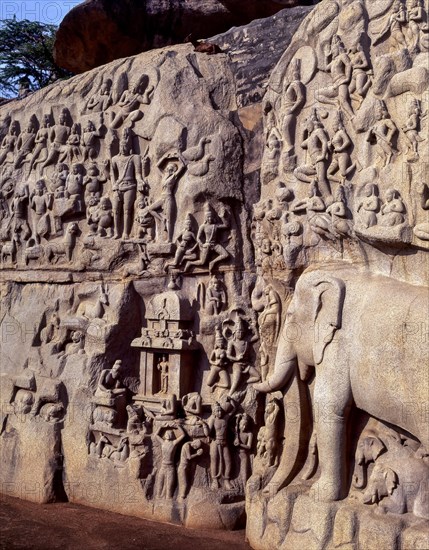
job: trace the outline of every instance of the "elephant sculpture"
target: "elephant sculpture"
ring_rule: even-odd
[[[367,472],[366,467],[368,463],[375,462],[382,453],[386,451],[386,447],[381,439],[374,435],[370,435],[360,440],[356,451],[355,460],[355,468],[356,472],[354,478],[354,486],[359,489],[365,487],[367,482]]]
[[[289,392],[299,402],[301,417],[309,407],[302,400],[304,382],[314,373],[315,379],[312,399],[314,431],[317,435],[317,444],[320,472],[320,477],[312,488],[315,498],[326,501],[341,500],[348,493],[347,450],[347,434],[349,413],[354,406],[381,420],[403,429],[419,441],[424,448],[428,448],[429,432],[423,409],[429,396],[428,353],[428,340],[424,333],[427,320],[428,289],[371,273],[357,267],[351,266],[334,269],[306,272],[298,280],[293,298],[288,308],[279,341],[273,374],[266,381],[253,385],[257,391],[267,393],[283,390],[285,403]],[[286,409],[285,443],[279,467],[270,483],[270,490],[277,490],[286,485],[302,466],[302,421],[289,422]]]
[[[377,504],[379,509],[384,512],[403,514],[409,512],[418,517],[429,519],[428,481],[429,477],[429,467],[422,459],[410,458],[406,460],[399,458],[384,461],[380,459],[376,462],[369,479],[363,499],[365,504]]]

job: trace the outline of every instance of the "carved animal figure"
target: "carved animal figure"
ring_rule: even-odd
[[[363,488],[366,484],[366,470],[365,466],[371,462],[375,462],[382,453],[386,451],[386,447],[382,441],[376,436],[367,436],[359,441],[355,457],[355,474],[353,483],[356,488]]]
[[[428,491],[429,467],[421,458],[404,458],[385,460],[379,459],[376,463],[369,479],[367,488],[364,494],[364,501],[367,505],[376,503],[383,512],[402,514],[409,512],[418,517],[429,519],[429,504]]]
[[[39,260],[43,258],[44,254],[44,247],[41,245],[34,245],[36,246],[29,247],[25,249],[24,253],[24,257],[25,265],[29,265],[30,260]]]
[[[1,261],[3,264],[8,256],[13,264],[17,263],[16,262],[17,244],[15,239],[14,237],[11,241],[4,243],[2,247],[1,248]]]
[[[53,259],[59,256],[65,256],[66,260],[70,262],[72,259],[73,251],[76,244],[76,240],[78,232],[78,227],[77,223],[71,223],[68,227],[66,233],[62,242],[54,244],[50,244],[46,246],[46,257],[51,264]]]
[[[315,367],[315,382],[313,402],[321,476],[313,488],[315,498],[327,501],[343,499],[348,490],[346,460],[346,433],[352,404],[374,417],[403,429],[417,438],[427,450],[429,443],[429,435],[423,414],[416,412],[414,403],[425,403],[429,392],[429,380],[427,368],[428,341],[418,335],[418,327],[425,326],[427,315],[427,288],[415,286],[353,268],[339,268],[333,272],[320,270],[304,274],[298,281],[293,298],[289,306],[279,342],[273,375],[267,381],[254,385],[256,391],[273,392],[289,386],[285,396],[285,405],[290,397],[299,401],[303,399],[298,391],[302,380],[306,380]],[[279,489],[291,480],[302,452],[298,437],[303,429],[303,419],[285,425],[285,443],[280,465],[270,484]],[[403,406],[391,407],[390,403],[401,403]],[[302,403],[301,410],[308,408],[308,403]]]

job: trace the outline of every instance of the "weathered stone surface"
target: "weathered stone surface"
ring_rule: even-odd
[[[58,65],[73,72],[80,73],[122,57],[126,57],[154,48],[183,42],[190,33],[194,39],[208,38],[233,26],[245,24],[255,19],[272,15],[286,6],[292,7],[298,3],[293,1],[277,2],[266,0],[262,2],[254,0],[249,1],[237,0],[222,1],[216,0],[176,0],[167,2],[156,0],[123,0],[119,3],[112,0],[87,0],[70,11],[61,23],[57,34],[55,46],[55,58]]]
[[[277,340],[262,328],[260,353],[267,379],[253,387],[267,395],[265,421],[258,435],[259,451],[254,466],[263,482],[247,502],[248,526],[255,519],[264,526],[263,533],[248,528],[248,538],[254,548],[409,548],[399,534],[410,523],[413,529],[429,518],[427,491],[428,464],[426,455],[428,442],[427,405],[429,390],[427,371],[428,342],[417,327],[426,326],[429,301],[427,269],[429,191],[423,174],[427,156],[427,118],[425,105],[428,81],[427,3],[386,1],[381,3],[349,1],[323,1],[302,23],[272,74],[263,100],[265,151],[261,169],[261,199],[254,207],[253,233],[258,278],[252,296],[255,309],[264,293],[286,305],[284,323]],[[279,526],[285,522],[273,495],[295,490],[299,493],[285,539],[279,545]],[[268,502],[262,510],[258,496]],[[310,424],[303,420],[309,412]]]
[[[240,326],[247,362],[252,357],[256,331],[250,301],[253,250],[246,236],[250,227],[249,212],[258,192],[257,179],[262,150],[259,132],[263,112],[249,85],[254,76],[262,88],[268,77],[268,56],[273,66],[280,56],[273,42],[263,68],[240,75],[236,63],[226,53],[210,56],[196,52],[190,44],[143,54],[93,71],[45,89],[11,105],[1,116],[2,142],[0,164],[2,180],[2,325],[1,364],[11,391],[1,394],[8,414],[3,417],[3,458],[9,461],[11,449],[31,440],[22,430],[12,430],[20,403],[16,396],[32,401],[24,416],[39,419],[40,411],[32,409],[41,389],[22,387],[27,376],[46,377],[65,388],[65,394],[46,397],[51,407],[64,406],[65,416],[55,419],[53,441],[64,463],[52,461],[52,447],[47,447],[47,461],[40,461],[47,478],[46,492],[34,499],[45,502],[65,493],[70,501],[130,514],[197,527],[230,529],[244,524],[244,485],[249,474],[246,455],[254,451],[249,426],[256,421],[257,402],[245,388],[248,375],[243,365],[226,374],[227,388],[216,377],[216,355],[228,341],[230,371],[239,346],[233,336]],[[258,20],[247,35],[245,28],[235,28],[228,47],[249,59],[257,35],[269,34],[269,26]],[[230,410],[236,413],[227,428],[225,455],[218,457],[216,437],[222,438],[214,412],[216,400],[221,403],[219,423]],[[171,484],[163,438],[174,434],[179,443],[184,428],[186,439],[174,455],[176,473]],[[301,9],[279,15],[293,28],[306,12]],[[119,380],[122,388],[117,397],[111,397],[102,380]],[[11,469],[4,469],[4,492],[18,494],[8,483]],[[28,468],[17,461],[16,474],[19,484]],[[159,324],[164,314],[169,320],[163,329]],[[251,443],[241,451],[240,438]]]
[[[5,468],[3,491],[17,494],[16,484],[28,486],[27,448],[41,450],[34,476],[46,489],[36,500],[53,500],[63,491],[72,502],[199,528],[229,529],[243,525],[245,504],[249,541],[255,549],[407,548],[424,544],[428,515],[427,359],[429,190],[425,177],[428,119],[426,111],[428,38],[424,7],[414,2],[325,1],[303,20],[266,84],[267,65],[257,56],[253,74],[248,52],[255,49],[255,36],[269,32],[267,21],[230,32],[228,52],[208,56],[188,44],[153,51],[113,63],[41,91],[0,110],[1,368],[5,382],[0,427],[0,442]],[[303,9],[273,18],[276,36],[282,20],[294,27]],[[38,436],[37,422],[49,445],[42,448]],[[254,74],[258,95],[248,85]],[[9,466],[17,452],[16,471]],[[275,47],[268,57],[279,58]]]

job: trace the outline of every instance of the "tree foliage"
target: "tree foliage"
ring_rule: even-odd
[[[26,82],[30,90],[35,90],[45,86],[58,79],[69,77],[71,73],[57,66],[54,61],[53,48],[57,26],[26,20],[19,20],[13,19],[0,20],[0,94],[7,97],[16,96],[21,85]]]

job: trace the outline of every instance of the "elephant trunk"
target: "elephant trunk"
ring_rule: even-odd
[[[269,393],[277,391],[283,388],[289,381],[291,377],[295,370],[296,363],[296,359],[291,359],[286,361],[276,362],[275,369],[274,373],[264,382],[254,385],[254,388],[258,391],[264,393]]]
[[[363,461],[360,461],[356,463],[356,465],[355,470],[353,478],[353,486],[358,489],[363,489],[366,485],[366,469],[365,469]]]

